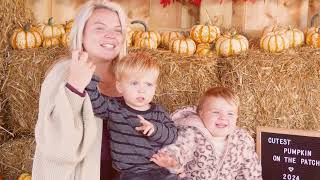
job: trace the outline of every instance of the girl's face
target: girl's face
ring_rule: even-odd
[[[214,137],[226,137],[234,131],[236,127],[236,123],[238,111],[238,108],[236,104],[230,101],[228,101],[221,97],[209,97],[204,103],[202,109],[199,113],[200,117],[202,120],[205,126]]]
[[[83,38],[83,44],[84,50],[88,52],[89,58],[91,60],[94,62],[100,62],[109,61],[115,58],[119,55],[120,50],[124,40],[122,35],[122,31],[120,21],[117,13],[113,11],[104,8],[100,8],[93,11],[92,15],[88,20],[85,26]]]

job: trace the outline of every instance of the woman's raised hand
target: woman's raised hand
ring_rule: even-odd
[[[96,67],[93,63],[88,61],[88,53],[78,50],[73,50],[72,53],[72,58],[69,69],[69,74],[67,78],[67,82],[75,88],[80,92],[83,92],[86,86],[89,84]]]

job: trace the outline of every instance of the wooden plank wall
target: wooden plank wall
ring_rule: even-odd
[[[305,30],[310,23],[311,17],[320,11],[320,0],[258,0],[253,4],[249,2],[245,3],[240,1],[233,3],[232,0],[226,0],[221,4],[216,0],[203,0],[200,9],[190,5],[183,5],[180,3],[174,3],[163,9],[157,0],[113,0],[121,5],[127,13],[129,22],[136,19],[144,20],[149,25],[150,29],[155,29],[159,30],[189,28],[198,22],[202,24],[208,22],[208,15],[213,20],[218,19],[217,24],[226,29],[236,27],[250,36],[259,36],[263,27],[277,23],[281,25],[291,25]],[[45,22],[50,16],[54,17],[56,22],[62,23],[74,17],[79,8],[79,6],[88,0],[27,0],[33,9],[37,19],[40,22]],[[320,20],[318,20],[316,25],[320,25]],[[206,9],[208,13],[206,16]]]
[[[145,21],[149,25],[151,29],[190,28],[199,18],[199,9],[193,6],[189,5],[183,5],[180,3],[176,3],[176,2],[165,8],[160,5],[159,0],[111,0],[118,3],[123,7],[127,14],[129,22],[137,19]],[[27,0],[30,5],[34,11],[36,17],[38,22],[46,22],[49,17],[54,17],[56,23],[63,23],[68,20],[73,18],[76,14],[79,9],[80,5],[86,2],[86,0]]]

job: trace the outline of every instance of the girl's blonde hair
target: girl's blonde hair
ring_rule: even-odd
[[[123,43],[118,57],[117,59],[120,59],[127,54],[126,39],[126,16],[124,12],[120,6],[118,4],[111,2],[103,0],[96,0],[92,1],[89,1],[83,5],[75,18],[72,29],[70,33],[70,39],[71,41],[70,46],[70,50],[78,49],[82,49],[83,36],[85,27],[88,20],[92,14],[95,9],[105,8],[106,9],[113,11],[117,13],[119,18],[122,32],[123,39]]]
[[[160,69],[159,65],[155,59],[149,54],[145,52],[139,52],[135,53],[131,53],[128,55],[124,57],[119,61],[115,62],[113,69],[114,74],[117,81],[120,81],[123,77],[137,74],[142,73],[150,72],[154,74],[155,74],[158,78]]]
[[[212,87],[214,88],[209,88],[201,97],[198,104],[197,109],[197,114],[198,112],[199,114],[203,107],[203,105],[206,101],[208,98],[215,97],[219,97],[224,99],[228,102],[230,103],[234,103],[237,107],[238,109],[240,105],[240,99],[235,92],[231,89],[227,87]]]

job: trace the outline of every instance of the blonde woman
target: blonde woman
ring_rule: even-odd
[[[111,164],[111,160],[108,150],[108,139],[103,133],[103,121],[99,118],[94,116],[91,103],[87,94],[83,93],[85,88],[80,85],[83,84],[74,74],[80,73],[82,64],[78,62],[76,66],[70,66],[71,58],[55,64],[53,68],[49,71],[42,85],[40,97],[38,119],[35,130],[36,146],[32,172],[33,180],[90,180],[111,179],[111,166],[104,169],[104,162]],[[75,20],[71,34],[71,46],[72,56],[77,57],[81,57],[82,52],[86,52],[89,63],[96,67],[92,71],[102,79],[98,86],[102,94],[110,96],[120,96],[115,87],[115,80],[111,70],[112,62],[118,60],[126,54],[125,39],[125,15],[123,11],[117,4],[103,1],[88,1],[80,10]],[[100,160],[102,160],[101,171],[107,173],[100,176]]]

